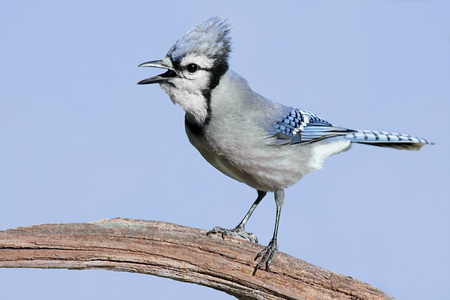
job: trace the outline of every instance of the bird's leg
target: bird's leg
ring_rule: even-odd
[[[221,233],[223,239],[226,236],[239,236],[245,239],[249,239],[249,240],[254,242],[258,242],[257,236],[253,233],[247,233],[245,230],[245,226],[250,217],[260,202],[265,196],[268,192],[258,190],[258,196],[257,198],[241,222],[233,229],[226,229],[218,226],[209,231],[207,234],[208,235],[215,233]]]
[[[281,211],[282,206],[284,202],[285,195],[283,188],[275,191],[276,212],[276,216],[274,232],[272,239],[269,243],[262,251],[258,253],[254,260],[256,260],[261,257],[261,259],[257,265],[254,270],[253,275],[255,275],[258,269],[260,269],[265,263],[267,272],[271,263],[274,257],[274,255],[278,249],[277,236],[278,230]]]

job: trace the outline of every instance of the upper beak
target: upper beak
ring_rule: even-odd
[[[167,57],[166,57],[161,60],[151,61],[140,64],[138,67],[153,67],[158,68],[169,69],[165,73],[158,75],[139,81],[138,84],[144,84],[161,83],[168,80],[169,78],[174,77],[176,76],[171,59]]]

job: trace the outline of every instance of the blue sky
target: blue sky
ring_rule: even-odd
[[[436,142],[435,146],[425,147],[418,153],[355,145],[351,151],[329,158],[321,170],[308,175],[287,190],[280,224],[279,241],[281,251],[319,266],[369,283],[398,299],[447,299],[450,279],[450,235],[449,140],[445,131],[449,128],[450,64],[450,4],[445,1],[385,1],[226,1],[78,1],[71,3],[44,1],[1,1],[0,6],[0,215],[0,229],[44,223],[95,221],[104,218],[122,217],[163,221],[204,229],[216,226],[235,227],[257,196],[254,190],[223,175],[208,164],[189,143],[184,132],[184,114],[158,86],[137,86],[137,82],[159,71],[136,67],[140,62],[162,58],[177,39],[192,26],[212,16],[218,15],[229,20],[233,45],[230,62],[232,69],[246,78],[255,91],[278,102],[314,112],[336,125],[357,129],[388,130],[413,134]],[[37,270],[0,269],[0,299],[231,299],[229,295],[202,287],[144,275],[101,271]],[[271,193],[259,206],[247,225],[248,231],[257,233],[261,244],[268,244],[273,231],[275,205]]]

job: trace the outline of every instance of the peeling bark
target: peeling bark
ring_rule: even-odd
[[[320,268],[280,252],[277,253],[269,271],[260,270],[253,276],[255,254],[262,250],[263,246],[239,238],[227,237],[225,240],[216,236],[206,236],[206,231],[167,223],[116,218],[88,223],[46,224],[0,231],[0,268],[86,269],[101,269],[149,274],[202,285],[222,291],[241,299],[391,299],[383,292],[367,284],[346,276]]]

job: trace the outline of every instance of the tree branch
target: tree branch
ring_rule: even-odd
[[[202,285],[223,291],[240,299],[391,299],[381,291],[363,282],[312,265],[283,253],[277,253],[269,271],[260,270],[252,277],[255,254],[262,250],[262,246],[239,238],[229,237],[225,239],[206,235],[206,231],[167,223],[116,218],[88,223],[46,224],[0,231],[0,268],[49,268],[84,269],[102,269],[149,274]]]

